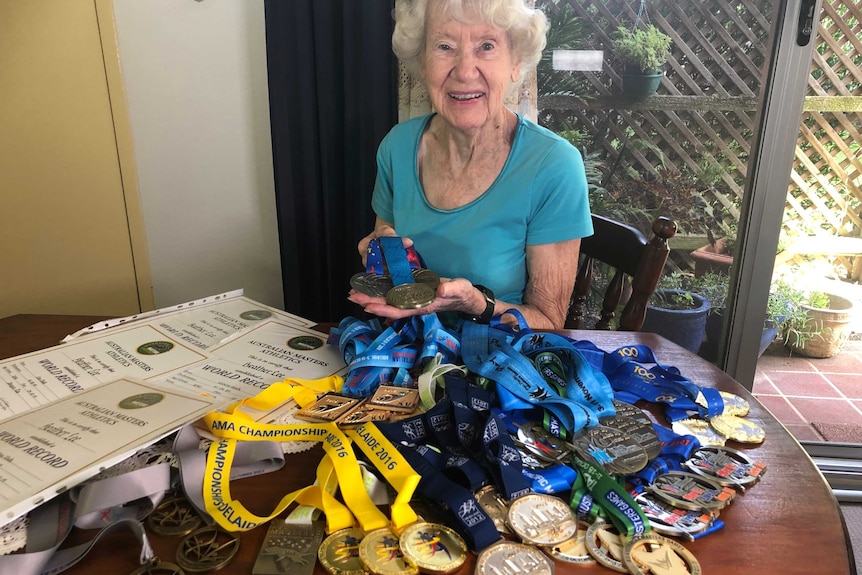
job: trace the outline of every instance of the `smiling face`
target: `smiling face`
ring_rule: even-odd
[[[462,23],[434,8],[432,1],[427,17],[425,50],[422,57],[421,74],[435,110],[453,127],[466,132],[475,132],[494,120],[501,121],[504,113],[503,100],[514,82],[519,79],[520,65],[513,57],[508,36],[505,32],[488,23],[479,22],[468,24]]]

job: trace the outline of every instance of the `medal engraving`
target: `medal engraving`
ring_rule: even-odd
[[[323,537],[324,531],[323,526],[319,523],[304,525],[285,524],[281,521],[274,521],[269,524],[266,536],[252,570],[253,575],[267,575],[285,573],[293,575],[311,575],[314,569],[318,548]]]
[[[750,409],[749,403],[744,399],[737,395],[723,391],[719,392],[724,402],[724,409],[722,413],[724,415],[744,416],[748,414]]]
[[[553,575],[554,566],[551,560],[537,548],[527,545],[511,542],[502,542],[489,546],[478,554],[474,574],[481,575]]]
[[[623,573],[629,572],[623,562],[623,540],[617,530],[609,523],[598,521],[589,527],[585,539],[587,550],[599,564],[612,570]]]
[[[691,435],[697,438],[702,446],[724,446],[726,442],[726,437],[720,434],[711,427],[708,421],[702,419],[691,418],[676,421],[672,423],[672,430],[679,435]]]
[[[632,437],[615,428],[601,425],[584,429],[571,441],[581,457],[598,465],[610,474],[623,475],[630,475],[644,468],[648,462],[647,454],[643,447]]]
[[[651,534],[631,541],[624,548],[624,560],[629,572],[633,575],[701,575],[702,571],[699,563],[693,554],[682,545],[677,542],[658,535]]]
[[[365,568],[359,556],[359,547],[364,535],[364,530],[355,527],[336,531],[325,539],[318,550],[318,558],[322,566],[332,575],[366,575]]]
[[[508,506],[502,497],[493,486],[485,486],[474,495],[482,510],[490,517],[498,531],[502,534],[510,534],[512,533],[507,524]]]
[[[732,502],[735,492],[732,488],[724,487],[705,477],[692,473],[677,471],[672,471],[658,476],[653,483],[645,488],[657,496],[679,507],[686,509],[701,509],[709,513],[720,510]]]
[[[180,497],[170,497],[163,500],[147,518],[147,525],[156,533],[163,536],[181,536],[190,533],[200,526],[202,522],[201,518],[187,501]]]
[[[586,535],[589,525],[585,522],[579,521],[577,532],[573,537],[556,546],[543,548],[550,556],[556,560],[578,565],[583,566],[591,566],[596,564],[597,562],[587,549],[586,542]]]
[[[463,539],[452,529],[443,525],[426,522],[419,522],[407,526],[400,535],[400,546],[405,558],[422,572],[445,575],[456,571],[465,561],[467,557],[467,547]]]
[[[507,518],[509,526],[513,532],[526,542],[541,546],[552,546],[557,545],[569,539],[577,533],[577,519],[569,506],[559,498],[549,495],[533,493],[520,497],[510,503]]]
[[[436,296],[436,290],[428,284],[422,283],[406,283],[395,286],[387,292],[386,297],[387,303],[392,306],[403,310],[418,309],[424,307],[432,303]]]
[[[727,447],[705,446],[697,450],[689,460],[684,463],[685,467],[693,472],[707,477],[724,486],[729,485],[737,488],[741,491],[757,482],[767,468],[763,462],[753,460],[741,452]]]
[[[352,276],[350,280],[351,287],[359,292],[372,297],[385,297],[388,291],[392,289],[393,283],[390,276],[386,275],[363,273],[357,273]]]
[[[190,572],[200,572],[216,570],[228,564],[238,552],[240,541],[237,536],[221,529],[216,526],[206,526],[191,533],[184,538],[177,550],[176,555],[177,564],[184,570]]]
[[[368,402],[369,407],[394,411],[413,412],[419,404],[419,391],[415,388],[401,387],[389,385],[380,385]]]
[[[640,420],[618,413],[614,416],[600,420],[602,425],[620,430],[625,435],[632,437],[644,450],[648,460],[651,460],[660,454],[661,450],[661,442],[651,422],[645,424]]]
[[[332,393],[328,393],[320,398],[314,403],[303,408],[296,413],[296,417],[305,421],[318,422],[335,422],[360,403],[362,400],[358,398],[353,398]]]
[[[390,528],[382,528],[370,532],[362,539],[359,549],[360,559],[366,570],[375,575],[414,575],[418,574],[418,569],[406,560],[400,547],[399,538]]]
[[[679,508],[649,492],[644,492],[635,496],[635,501],[640,505],[643,512],[649,521],[653,530],[663,535],[681,537],[694,541],[694,535],[705,530],[713,524],[714,516],[701,510],[694,510]]]
[[[720,415],[710,419],[709,423],[717,432],[732,440],[743,443],[761,443],[765,438],[765,432],[759,425],[741,417],[730,415]]]

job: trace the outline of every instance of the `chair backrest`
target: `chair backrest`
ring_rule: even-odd
[[[630,292],[619,318],[618,330],[638,331],[643,324],[649,298],[655,292],[669,254],[668,240],[675,235],[677,227],[674,221],[665,217],[659,217],[652,224],[653,237],[649,240],[636,228],[605,217],[593,214],[592,219],[595,234],[582,239],[580,251],[582,256],[576,279],[571,306],[564,326],[568,329],[588,329],[584,324],[586,301],[591,288],[595,261],[600,261],[615,269],[604,294],[599,319],[593,329],[611,329],[614,316],[624,294]]]

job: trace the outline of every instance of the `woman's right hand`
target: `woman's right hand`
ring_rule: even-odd
[[[381,237],[394,237],[398,235],[395,230],[392,224],[383,220],[378,217],[375,224],[375,229],[371,233],[360,240],[358,244],[358,249],[361,259],[363,268],[366,267],[366,261],[368,250],[368,246],[371,240]],[[414,242],[405,237],[403,243],[405,248],[410,247]]]

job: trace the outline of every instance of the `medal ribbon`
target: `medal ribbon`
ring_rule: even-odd
[[[577,457],[573,457],[573,462],[583,478],[586,487],[595,502],[605,510],[615,527],[630,540],[634,537],[648,533],[651,528],[640,507],[618,482],[597,465]]]
[[[531,361],[514,349],[508,342],[506,333],[489,325],[483,325],[472,322],[464,322],[462,329],[462,353],[465,364],[471,371],[496,382],[498,388],[503,388],[518,399],[528,403],[548,410],[561,421],[569,433],[598,424],[598,418],[591,406],[581,404],[570,398],[560,396],[553,387],[543,379]]]

